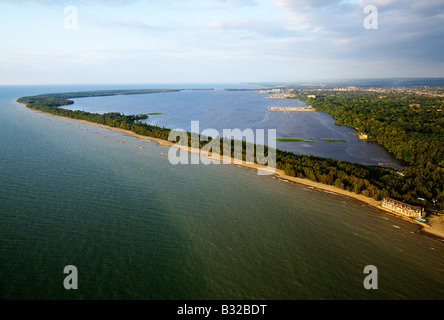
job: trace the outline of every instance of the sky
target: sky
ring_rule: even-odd
[[[0,0],[0,85],[31,84],[96,84],[202,83],[281,82],[305,82],[341,79],[427,77],[444,77],[444,0],[199,0],[71,0]]]

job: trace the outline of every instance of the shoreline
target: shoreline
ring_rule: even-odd
[[[272,170],[266,166],[253,163],[248,163],[244,161],[241,163],[234,162],[235,159],[230,157],[228,158],[221,155],[217,156],[209,155],[204,152],[203,154],[209,158],[227,162],[241,166],[253,169],[268,171],[273,170],[270,174],[276,177],[290,182],[315,188],[321,190],[352,198],[365,203],[370,206],[401,218],[406,221],[417,224],[422,227],[420,231],[427,234],[444,240],[444,217],[433,215],[427,217],[428,223],[424,223],[401,215],[391,210],[382,207],[380,201],[367,197],[363,195],[344,190],[332,185],[327,185],[304,178],[293,177],[285,174],[284,170],[276,169]],[[97,126],[104,129],[120,132],[132,137],[155,142],[161,146],[174,146],[173,142],[157,138],[137,134],[129,130],[113,127],[84,120],[55,115],[30,108],[26,104],[15,101],[30,111],[57,118],[80,122],[85,124]],[[188,147],[176,146],[190,153],[202,153],[200,149],[195,149]]]

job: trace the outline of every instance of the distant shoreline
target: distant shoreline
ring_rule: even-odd
[[[414,223],[423,227],[421,231],[439,238],[444,239],[444,219],[432,216],[432,219],[429,219],[429,225],[403,216],[385,208],[381,207],[381,202],[363,195],[354,193],[331,185],[328,185],[312,181],[308,179],[295,177],[286,175],[284,170],[274,169],[273,174],[278,178],[291,182],[330,192],[355,199],[365,203],[373,207],[401,218],[406,221]],[[97,126],[106,129],[123,133],[129,136],[138,138],[144,140],[153,141],[162,146],[175,146],[172,142],[165,140],[137,134],[129,130],[113,127],[84,120],[55,115],[30,108],[25,103],[17,102],[26,108],[31,111],[53,117],[80,122],[85,124]],[[238,164],[238,165],[249,168],[264,170],[270,170],[267,166],[256,164],[243,162]],[[200,153],[201,149],[193,149],[189,147],[180,147],[191,153]],[[228,160],[233,163],[234,158],[225,159],[221,156],[217,157],[213,156],[209,156],[209,158],[221,160]]]

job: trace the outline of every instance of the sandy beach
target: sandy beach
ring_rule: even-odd
[[[432,215],[431,215],[427,217],[428,223],[431,227],[422,229],[422,232],[432,235],[439,238],[444,239],[444,216]]]
[[[272,174],[281,179],[326,191],[332,192],[340,195],[349,197],[358,200],[387,213],[397,216],[405,220],[416,224],[422,226],[421,231],[427,234],[435,236],[444,239],[444,216],[429,215],[427,218],[427,223],[423,223],[416,220],[405,217],[385,208],[381,207],[381,202],[371,198],[345,190],[339,188],[335,186],[315,182],[308,179],[294,177],[286,175],[283,170],[275,169],[262,165],[244,162],[236,164],[241,166],[259,170],[268,171]],[[17,102],[17,103],[21,104],[31,111],[62,119],[80,122],[85,124],[97,126],[106,129],[121,132],[128,136],[135,137],[139,139],[153,141],[162,146],[174,146],[173,143],[165,140],[136,134],[131,131],[86,121],[86,120],[73,119],[68,117],[59,116],[32,109],[27,107],[26,104]],[[187,147],[180,147],[191,153],[202,153],[209,158],[218,160],[222,162],[227,162],[234,163],[234,159],[221,156],[208,155],[200,150]]]

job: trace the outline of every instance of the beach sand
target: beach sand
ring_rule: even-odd
[[[422,232],[444,239],[444,216],[433,215],[429,215],[431,216],[427,217],[428,222],[431,227],[422,229]]]
[[[405,217],[385,208],[381,207],[381,202],[371,198],[345,190],[339,188],[335,186],[315,182],[308,179],[294,177],[286,175],[283,170],[272,168],[268,168],[267,166],[256,164],[243,162],[239,163],[235,162],[238,165],[254,169],[265,171],[269,174],[272,174],[281,179],[326,191],[332,192],[340,195],[349,197],[358,200],[387,213],[400,217],[408,221],[419,225],[423,227],[421,231],[428,234],[444,239],[444,218],[441,216],[431,215],[427,217],[427,223],[423,223],[416,220]],[[50,116],[73,121],[77,121],[85,124],[97,126],[103,128],[124,133],[125,135],[135,137],[144,140],[153,141],[162,146],[174,146],[175,144],[165,140],[136,134],[132,131],[111,127],[104,125],[77,119],[73,119],[68,117],[58,116],[29,108],[23,103],[19,103],[25,106],[29,110]],[[209,155],[199,149],[195,149],[188,147],[179,147],[191,153],[203,153],[206,157],[224,162],[234,163],[235,159],[217,155]]]

